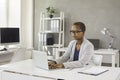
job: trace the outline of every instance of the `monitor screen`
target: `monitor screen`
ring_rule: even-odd
[[[19,42],[19,28],[0,28],[0,43],[14,43]]]
[[[99,47],[100,43],[100,40],[98,39],[88,39],[94,46],[95,51],[96,50],[100,48],[100,45]]]

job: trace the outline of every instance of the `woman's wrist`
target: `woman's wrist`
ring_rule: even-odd
[[[64,64],[61,64],[61,67],[64,68]]]

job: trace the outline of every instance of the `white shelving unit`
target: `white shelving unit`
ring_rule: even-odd
[[[54,56],[56,51],[54,51],[58,48],[64,47],[64,14],[65,13],[61,12],[60,13],[57,17],[49,18],[47,14],[47,13],[42,12],[40,15],[40,21],[39,34],[38,32],[39,36],[38,49],[39,50],[45,51],[49,54],[47,55],[51,55]],[[51,43],[48,44],[49,40],[48,42],[48,37],[51,37]]]

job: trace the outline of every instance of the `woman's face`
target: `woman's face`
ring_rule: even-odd
[[[84,31],[83,33],[79,26],[73,25],[70,31],[71,35],[75,40],[79,40],[83,39],[84,35]]]

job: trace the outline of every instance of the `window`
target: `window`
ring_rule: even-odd
[[[6,27],[7,25],[7,4],[6,0],[0,0],[0,27]]]
[[[0,0],[0,27],[20,27],[20,9],[21,11],[20,6],[21,5],[20,0]]]

